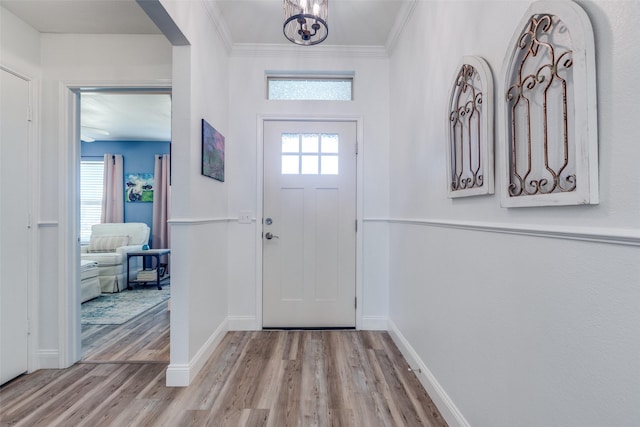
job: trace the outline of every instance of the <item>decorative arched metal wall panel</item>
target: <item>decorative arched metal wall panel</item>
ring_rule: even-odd
[[[597,114],[593,31],[586,13],[573,1],[539,1],[532,4],[520,23],[512,39],[503,66],[503,80],[505,85],[500,98],[504,151],[504,185],[502,193],[502,206],[509,207],[555,205],[598,204],[597,140]]]
[[[482,58],[474,56],[464,56],[456,70],[450,94],[447,116],[448,130],[447,164],[448,178],[448,194],[450,198],[494,193],[493,130],[493,80],[489,66]]]

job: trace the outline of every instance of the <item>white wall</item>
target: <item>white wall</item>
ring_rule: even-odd
[[[162,36],[89,36],[41,34],[4,9],[0,8],[2,23],[0,61],[2,65],[33,79],[34,131],[34,170],[30,172],[38,181],[33,191],[35,212],[33,220],[37,225],[36,246],[38,250],[31,261],[36,274],[33,278],[37,291],[32,294],[32,333],[37,339],[32,348],[34,361],[29,369],[62,367],[73,361],[74,344],[65,347],[66,321],[72,310],[68,310],[66,298],[72,294],[68,292],[69,264],[68,255],[62,248],[73,245],[73,238],[67,240],[63,230],[72,230],[74,225],[67,213],[75,210],[74,199],[67,197],[71,194],[75,175],[70,142],[65,139],[63,120],[65,107],[62,97],[66,82],[109,82],[117,85],[123,82],[150,81],[171,82],[171,48]]]
[[[388,58],[384,56],[367,56],[354,52],[341,52],[304,47],[300,48],[234,53],[230,59],[230,86],[229,132],[227,137],[229,200],[229,215],[236,217],[241,210],[251,211],[254,217],[259,210],[257,186],[261,180],[256,171],[261,170],[257,136],[258,117],[268,116],[289,117],[362,118],[364,128],[360,154],[363,158],[364,176],[363,198],[364,236],[363,264],[362,327],[375,328],[381,324],[386,327],[387,305],[387,282],[386,255],[388,240],[386,227],[370,220],[387,217],[389,130]],[[246,329],[261,327],[256,297],[256,243],[256,226],[261,231],[261,217],[250,225],[231,222],[229,230],[229,315],[231,328]],[[266,70],[287,71],[308,71],[355,72],[354,102],[266,101]]]
[[[202,1],[185,2],[161,1],[163,5],[190,45],[173,47],[172,188],[171,224],[172,254],[171,359],[167,374],[167,385],[177,386],[189,384],[227,330],[227,202],[229,185],[201,175],[201,119],[205,119],[226,137],[226,147],[230,145],[228,121],[228,64],[227,53]],[[225,153],[227,166],[229,156]]]
[[[607,425],[624,426],[640,424],[640,361],[640,279],[638,217],[640,210],[640,177],[635,171],[640,150],[633,125],[640,84],[635,76],[640,63],[637,23],[640,18],[640,3],[629,1],[580,1],[593,23],[597,54],[600,205],[588,206],[501,209],[498,195],[451,200],[446,197],[446,113],[449,85],[460,57],[471,53],[483,56],[493,69],[497,103],[503,86],[500,71],[511,35],[528,6],[527,2],[483,1],[445,2],[419,2],[391,60],[391,129],[393,149],[390,153],[390,329],[413,363],[429,370],[419,375],[452,425],[494,426]],[[611,242],[578,241],[570,238],[593,234]],[[531,235],[526,231],[569,233],[558,238]],[[497,192],[505,185],[502,174],[496,173]]]
[[[39,32],[26,24],[6,9],[0,7],[0,64],[14,69],[14,71],[37,77],[39,75],[40,57],[40,47]]]
[[[187,382],[197,370],[197,363],[207,357],[203,350],[210,349],[224,331],[227,314],[226,234],[227,194],[226,185],[200,175],[200,119],[205,118],[223,133],[227,133],[227,56],[200,1],[171,4],[182,32],[194,41],[190,46],[172,48],[164,36],[40,34],[2,8],[2,65],[26,70],[31,74],[42,73],[41,89],[34,95],[40,108],[37,169],[40,178],[36,198],[39,202],[38,223],[39,262],[37,268],[38,273],[39,319],[36,330],[39,337],[37,352],[41,362],[34,367],[49,368],[64,367],[75,360],[79,344],[67,340],[67,323],[73,324],[73,298],[68,286],[75,274],[71,259],[74,255],[75,206],[72,195],[76,176],[74,157],[79,147],[73,147],[66,129],[75,119],[67,114],[68,86],[89,87],[93,85],[144,86],[157,82],[158,86],[170,85],[175,71],[172,167],[174,189],[172,211],[173,253],[172,288],[177,289],[172,314],[172,342],[171,363],[177,373],[177,384]]]
[[[161,36],[40,34],[42,78],[40,98],[41,102],[41,121],[39,170],[40,182],[38,191],[40,203],[39,221],[44,225],[39,231],[40,264],[39,273],[40,320],[39,325],[42,367],[61,367],[76,360],[77,344],[64,345],[67,321],[75,323],[76,319],[69,315],[78,311],[72,309],[75,305],[68,287],[74,274],[71,258],[76,255],[74,247],[76,201],[73,197],[78,167],[74,157],[79,151],[66,132],[65,114],[68,89],[68,85],[132,85],[154,83],[161,85],[171,84],[171,52],[169,43]],[[55,356],[59,359],[58,366],[50,366]]]

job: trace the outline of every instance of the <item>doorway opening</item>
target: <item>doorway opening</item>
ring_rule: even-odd
[[[126,256],[130,250],[157,249],[170,249],[167,221],[170,180],[171,114],[171,88],[151,88],[93,87],[89,89],[79,88],[77,100],[79,148],[76,168],[79,172],[76,188],[80,252],[80,307],[80,325],[81,359],[86,362],[127,362],[136,361],[169,362],[169,316],[167,305],[170,294],[169,255],[158,259]],[[94,224],[113,225],[115,238],[91,232]],[[146,275],[154,274],[154,280],[140,280],[141,268]],[[130,223],[140,224],[142,231],[140,237]],[[120,168],[112,168],[111,159],[115,163],[116,156],[120,158]],[[99,247],[107,241],[114,248]],[[161,277],[161,286],[156,286],[156,277]],[[88,282],[92,282],[93,291],[87,291]],[[117,242],[115,237],[127,238]],[[159,183],[160,176],[167,179]]]

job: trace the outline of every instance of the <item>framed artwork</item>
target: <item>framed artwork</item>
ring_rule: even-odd
[[[599,200],[598,187],[598,149],[594,35],[588,16],[579,5],[571,1],[539,1],[531,4],[512,37],[503,65],[503,88],[500,99],[502,126],[503,159],[502,170],[504,181],[501,200],[502,207],[514,207],[597,204]]]
[[[153,202],[153,195],[154,173],[127,173],[125,181],[125,198],[126,202]]]
[[[447,111],[448,134],[447,161],[448,177],[447,181],[449,198],[493,194],[494,190],[493,78],[489,66],[483,58],[475,56],[464,56],[458,66],[452,83]]]
[[[224,161],[225,137],[221,134],[204,119],[202,119],[202,159],[201,174],[208,177],[224,182]]]

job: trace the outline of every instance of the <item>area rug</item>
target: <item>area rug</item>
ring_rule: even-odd
[[[99,297],[81,304],[81,323],[84,325],[120,325],[130,320],[170,298],[170,287],[165,285],[161,291],[153,287],[148,287],[129,290],[124,290],[118,293],[108,294],[103,294]]]

